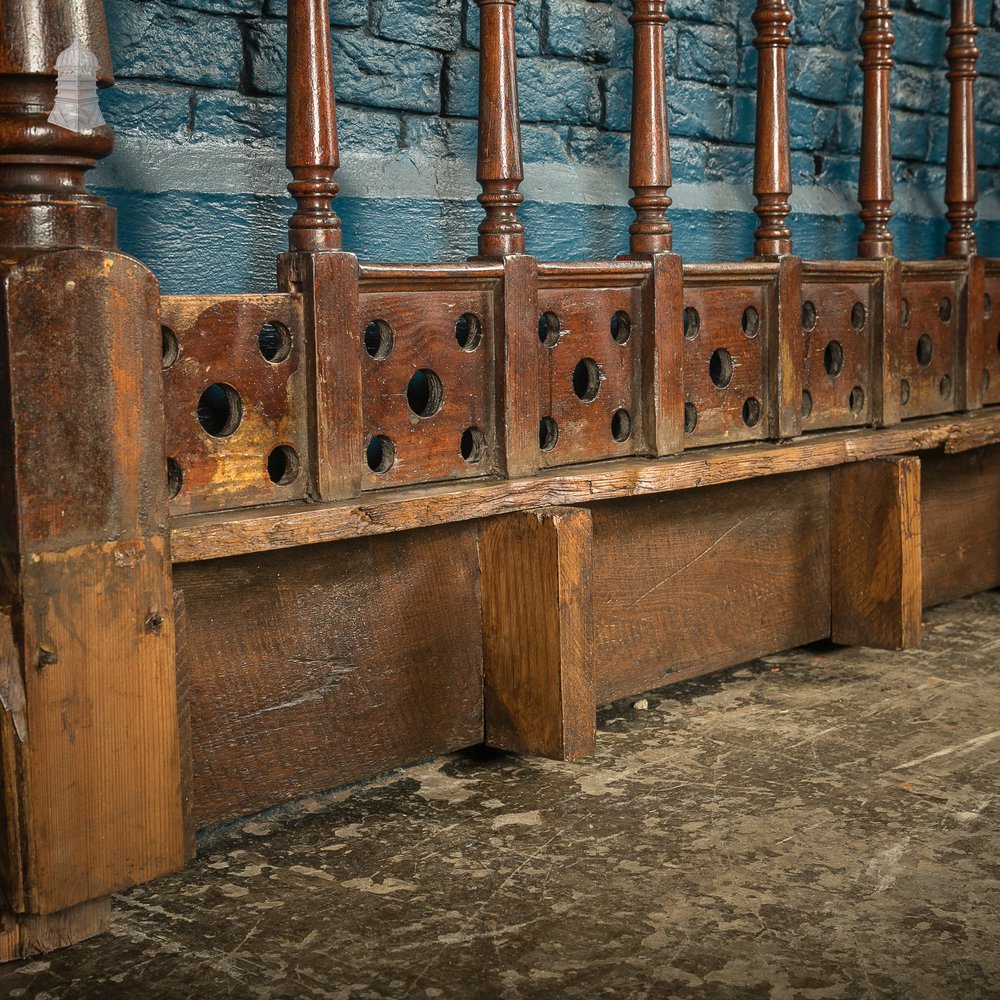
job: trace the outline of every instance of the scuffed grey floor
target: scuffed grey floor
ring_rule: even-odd
[[[364,787],[310,799],[201,838],[199,858],[182,873],[118,897],[111,934],[45,958],[0,969],[0,997],[102,998],[601,998],[1000,998],[1000,766],[1000,594],[993,592],[928,612],[924,649],[904,654],[818,646],[767,658],[707,679],[621,702],[601,713],[597,755],[574,765],[475,751],[422,765]]]

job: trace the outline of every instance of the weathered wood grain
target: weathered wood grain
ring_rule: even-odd
[[[600,703],[830,635],[829,515],[829,472],[816,471],[649,498],[593,505],[595,688]]]
[[[591,632],[592,525],[590,512],[577,508],[553,508],[512,514],[485,520],[480,525],[479,555],[481,571],[485,691],[484,700],[486,743],[497,748],[567,760],[580,759],[594,750],[596,731]]]
[[[832,639],[838,643],[890,649],[912,648],[920,644],[922,601],[921,576],[920,459],[913,457],[877,459],[834,469],[831,480],[831,555]]]
[[[107,931],[110,925],[111,897],[100,897],[48,915],[15,914],[0,906],[0,963],[24,959],[66,947]]]
[[[195,822],[199,828],[296,797],[345,784],[448,751],[483,742],[482,648],[476,525],[470,524],[381,538],[183,566],[175,576],[186,602],[194,774]]]

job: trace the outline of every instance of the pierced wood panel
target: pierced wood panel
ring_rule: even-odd
[[[958,380],[961,376],[960,359],[960,317],[966,277],[964,267],[935,262],[905,263],[903,272],[901,313],[899,330],[890,346],[890,356],[893,369],[888,390],[897,393],[901,419],[952,412],[957,408]]]
[[[427,482],[473,478],[496,473],[498,466],[494,403],[494,308],[496,288],[488,284],[470,287],[397,290],[381,288],[366,291],[363,282],[360,297],[363,425],[367,464],[364,488],[373,489]]]
[[[163,297],[162,304],[164,384],[170,508],[173,513],[201,512],[299,499],[307,495],[312,477],[309,438],[309,407],[301,297],[294,295],[201,296]]]
[[[986,261],[985,282],[985,292],[983,306],[984,332],[984,341],[983,404],[990,405],[1000,403],[1000,260],[992,259]]]
[[[644,450],[641,390],[641,354],[643,314],[643,284],[648,270],[637,273],[630,284],[607,287],[600,282],[614,279],[614,269],[568,285],[562,283],[568,276],[546,278],[543,264],[540,269],[538,336],[541,346],[539,437],[542,464],[547,467],[641,454]]]
[[[777,342],[777,272],[741,273],[737,267],[727,271],[684,267],[684,320],[685,448],[741,441],[760,440],[768,438],[769,352]]]
[[[801,319],[803,350],[802,426],[803,431],[830,428],[862,426],[871,422],[873,399],[873,346],[881,331],[881,306],[882,272],[880,268],[868,277],[854,276],[834,262],[804,264]]]

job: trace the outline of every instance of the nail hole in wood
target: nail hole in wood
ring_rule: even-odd
[[[801,404],[801,414],[803,418],[808,418],[812,412],[813,404],[811,393],[807,390],[803,390]]]
[[[744,402],[742,410],[742,417],[746,426],[753,427],[759,422],[761,414],[761,408],[760,401],[755,397],[749,397]]]
[[[582,402],[592,402],[597,396],[600,389],[601,379],[600,370],[596,362],[590,358],[584,358],[579,361],[574,370],[572,380],[574,393]]]
[[[238,392],[230,385],[223,383],[217,383],[206,388],[199,399],[197,410],[197,417],[203,429],[211,436],[221,438],[231,436],[240,425],[243,415],[243,404]]]
[[[908,380],[902,379],[900,386],[900,401],[902,405],[906,405],[909,401],[911,392]]]
[[[943,297],[939,304],[939,316],[942,322],[947,322],[950,320],[952,313],[952,303],[949,297]]]
[[[916,349],[916,357],[921,367],[926,369],[931,363],[933,352],[933,344],[930,336],[925,333],[920,336],[917,342]]]
[[[486,441],[485,436],[479,428],[469,427],[463,432],[460,443],[460,452],[463,459],[470,464],[475,464],[481,461],[486,449]]]
[[[984,369],[983,374],[982,387],[982,391],[984,395],[988,392],[990,385],[990,374],[988,370]]]
[[[817,311],[814,303],[810,301],[805,301],[802,307],[802,327],[807,332],[811,331],[816,328],[817,320]]]
[[[700,316],[697,310],[693,307],[685,307],[683,315],[683,323],[684,339],[691,341],[696,339],[700,332]]]
[[[393,441],[388,436],[376,435],[369,440],[366,450],[366,458],[369,469],[378,474],[384,474],[391,469],[395,461],[395,447]]]
[[[901,323],[904,327],[909,325],[911,316],[909,301],[904,298],[901,303]]]
[[[709,372],[711,380],[716,387],[721,389],[728,387],[732,379],[734,371],[733,359],[727,350],[721,348],[714,351],[709,362]]]
[[[559,435],[559,430],[556,421],[550,416],[546,416],[541,419],[539,426],[539,443],[541,450],[547,452],[553,450],[557,443]]]
[[[538,330],[539,339],[543,345],[550,348],[555,347],[559,340],[561,332],[560,321],[558,316],[552,312],[545,312],[539,317]]]
[[[744,311],[742,315],[741,322],[743,332],[750,340],[757,336],[760,326],[760,318],[757,309],[752,306],[748,306]]]
[[[168,498],[173,499],[179,494],[183,486],[184,476],[182,468],[174,458],[167,458],[167,482]]]
[[[619,310],[612,316],[610,325],[611,335],[614,342],[620,345],[626,344],[631,337],[632,327],[631,319],[627,312]]]
[[[632,420],[628,411],[623,408],[619,408],[613,413],[611,421],[611,430],[614,440],[620,443],[627,441],[631,437],[632,431]]]
[[[693,403],[687,402],[684,408],[684,427],[686,433],[693,433],[697,426],[698,420],[698,414],[696,406]]]
[[[436,373],[428,369],[421,369],[414,373],[407,386],[407,402],[412,412],[422,418],[430,418],[438,412],[443,404],[443,386],[440,379]]]
[[[853,387],[849,396],[849,409],[855,415],[861,415],[865,404],[865,394],[862,386]]]
[[[986,293],[984,297],[984,318],[988,320],[991,318],[992,312],[992,302],[990,294]]]
[[[458,344],[463,351],[470,353],[474,352],[479,346],[482,340],[482,326],[478,317],[470,313],[466,313],[459,318],[455,326],[455,337]]]
[[[947,375],[941,377],[938,387],[940,395],[944,399],[950,398],[952,391],[952,379]]]
[[[263,358],[270,363],[279,364],[284,361],[290,356],[292,345],[292,339],[289,330],[281,323],[274,321],[269,321],[262,325],[258,335],[258,344],[260,352]]]
[[[173,330],[166,326],[161,326],[162,342],[162,368],[165,372],[175,364],[179,357],[180,349],[178,340]]]
[[[300,467],[299,457],[291,446],[283,445],[274,448],[268,457],[267,464],[268,477],[272,483],[283,486],[290,485],[298,478]]]
[[[828,376],[832,379],[836,379],[842,373],[844,365],[844,353],[842,347],[838,341],[831,341],[827,344],[824,354],[824,368]]]
[[[375,320],[368,323],[365,329],[364,336],[365,348],[370,357],[376,360],[384,360],[391,352],[394,345],[394,333],[389,323],[383,320]]]
[[[862,332],[866,326],[867,320],[867,312],[866,308],[862,302],[859,301],[854,303],[851,313],[851,325],[855,332]]]

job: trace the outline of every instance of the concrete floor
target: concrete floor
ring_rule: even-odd
[[[476,751],[429,763],[348,792],[316,797],[202,837],[198,860],[184,871],[118,897],[111,934],[53,955],[0,969],[0,996],[43,998],[506,998],[908,998],[1000,998],[1000,593],[992,592],[928,612],[924,649],[904,654],[817,646],[767,658],[710,678],[619,703],[601,713],[597,754],[585,763],[571,765]]]

